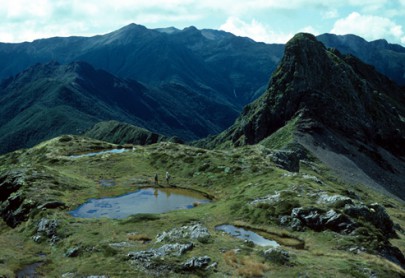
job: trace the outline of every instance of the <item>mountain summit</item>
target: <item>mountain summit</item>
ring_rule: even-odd
[[[405,140],[404,107],[404,90],[385,77],[374,70],[374,68],[349,55],[345,56],[333,49],[328,49],[311,34],[301,33],[295,36],[287,43],[284,56],[279,66],[273,75],[266,93],[251,105],[246,106],[243,112],[234,125],[213,140],[214,144],[229,142],[236,146],[259,143],[284,127],[289,123],[294,123],[294,132],[295,141],[338,170],[346,169],[348,164],[338,159],[330,161],[331,154],[341,154],[353,164],[351,174],[356,168],[359,178],[353,182],[362,182],[371,184],[375,187],[384,187],[404,198],[405,196],[401,188],[401,178],[399,174],[405,169],[403,161],[405,153],[403,147]],[[319,145],[330,151],[330,156],[318,150]]]

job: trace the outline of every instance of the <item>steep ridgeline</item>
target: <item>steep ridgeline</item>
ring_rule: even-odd
[[[61,65],[54,62],[46,64],[38,64],[13,77],[4,80],[0,85],[0,153],[11,151],[19,148],[32,146],[39,142],[65,133],[80,134],[100,121],[115,120],[132,124],[169,136],[177,136],[187,140],[204,137],[211,133],[219,132],[231,124],[237,112],[227,106],[197,95],[188,89],[179,85],[168,85],[159,88],[147,87],[133,80],[125,80],[114,76],[102,70],[96,70],[91,66],[83,62],[77,62],[66,65]]]
[[[84,136],[116,144],[126,144],[143,145],[147,145],[156,143],[164,141],[169,141],[179,143],[181,143],[181,140],[175,137],[170,138],[156,133],[151,132],[143,128],[141,128],[128,124],[115,121],[107,121],[103,122],[99,122],[84,134]]]
[[[120,78],[131,78],[146,84],[155,86],[164,83],[173,83],[188,87],[193,92],[222,102],[240,109],[263,92],[263,88],[268,82],[268,78],[282,56],[284,45],[258,43],[248,38],[242,38],[226,32],[213,30],[201,30],[191,27],[180,30],[174,28],[162,29],[148,29],[141,25],[131,24],[108,34],[91,37],[60,37],[37,40],[30,43],[23,43],[11,44],[0,43],[0,80],[15,74],[36,63],[46,63],[53,59],[63,64],[78,61],[84,61],[97,68],[105,70]]]
[[[385,188],[405,200],[405,193],[403,181],[405,148],[405,126],[404,121],[405,92],[386,77],[375,71],[373,67],[365,64],[353,56],[344,56],[335,50],[329,50],[312,35],[302,33],[297,35],[287,43],[284,57],[273,75],[266,93],[252,104],[248,105],[233,126],[210,141],[211,146],[230,143],[237,146],[260,143],[274,145],[274,139],[293,138],[292,142],[299,143],[320,159],[340,173],[342,177],[354,182],[365,183],[379,189]],[[284,142],[284,147],[289,148],[288,142]],[[279,137],[283,132],[291,134]]]
[[[363,61],[374,66],[377,70],[387,76],[394,81],[401,85],[405,85],[405,48],[396,44],[389,44],[386,40],[382,39],[368,42],[362,38],[355,35],[345,35],[324,34],[317,36],[317,39],[323,43],[326,47],[330,47],[338,49],[341,52],[345,54],[351,54],[359,58]]]

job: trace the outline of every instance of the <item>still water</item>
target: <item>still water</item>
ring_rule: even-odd
[[[271,240],[269,240],[256,233],[252,231],[247,230],[243,228],[238,227],[231,225],[226,224],[215,227],[216,230],[223,231],[229,234],[234,237],[241,239],[250,241],[257,245],[262,246],[269,246],[276,247],[280,245],[275,241]]]
[[[174,210],[183,209],[188,209],[193,208],[196,203],[200,204],[209,202],[211,201],[200,194],[193,191],[174,188],[143,188],[135,192],[113,198],[91,199],[73,211],[69,212],[73,217],[90,218],[99,218],[103,217],[119,219],[128,217],[130,215],[142,213],[162,213]]]
[[[114,149],[101,151],[95,152],[87,153],[76,155],[72,155],[69,157],[73,158],[90,157],[105,154],[111,153],[112,154],[117,154],[122,153],[128,151],[128,149],[123,149],[124,148],[120,149]]]

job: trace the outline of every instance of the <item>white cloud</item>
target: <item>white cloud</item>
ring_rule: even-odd
[[[338,13],[337,9],[333,9],[322,13],[322,18],[327,19],[331,19],[339,17],[339,13]]]
[[[252,19],[250,23],[242,20],[236,17],[229,17],[225,23],[221,25],[219,29],[235,34],[235,35],[247,37],[259,42],[274,43],[284,43],[290,39],[294,35],[292,34],[277,33],[273,31],[267,26],[259,22],[254,19]]]
[[[379,16],[369,15],[362,15],[356,12],[353,12],[345,18],[337,20],[334,25],[330,33],[341,34],[355,34],[363,37],[368,40],[374,40],[384,38],[390,41],[405,43],[405,35],[401,25],[397,24],[388,18],[383,17]]]
[[[370,14],[374,11],[383,17],[405,15],[405,0],[344,0],[292,0],[286,1],[272,0],[156,0],[35,0],[0,0],[0,41],[17,41],[30,40],[42,37],[74,35],[90,35],[106,33],[117,29],[131,22],[147,25],[149,27],[158,27],[175,26],[179,28],[191,25],[196,25],[200,28],[212,28],[227,20],[223,25],[223,29],[244,36],[249,36],[258,41],[285,42],[293,33],[305,30],[306,16],[318,15],[323,22],[318,24],[311,21],[313,25],[325,32],[330,31],[330,20],[351,10],[358,10],[363,13]],[[392,37],[401,37],[402,28],[397,24],[389,29]],[[268,27],[278,17],[277,29]],[[338,31],[342,22],[336,22],[335,26]],[[263,13],[268,15],[268,21],[264,21]],[[260,22],[249,18],[261,19]],[[311,33],[318,33],[312,28]]]

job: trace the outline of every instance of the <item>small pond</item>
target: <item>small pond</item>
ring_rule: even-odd
[[[200,204],[209,202],[211,201],[198,193],[188,190],[173,188],[142,188],[135,192],[113,198],[91,199],[73,211],[69,212],[73,217],[90,218],[99,218],[103,217],[119,219],[128,217],[130,215],[142,213],[162,213],[174,210],[183,209],[189,209],[194,207],[196,203]]]
[[[77,155],[72,155],[68,157],[72,158],[91,157],[93,156],[105,154],[111,153],[112,154],[119,154],[128,151],[128,149],[127,149],[121,148],[123,149],[116,149],[106,150],[95,152],[81,154]]]
[[[276,247],[280,245],[275,241],[267,239],[256,233],[252,231],[247,230],[243,228],[234,226],[235,225],[223,224],[225,225],[220,225],[215,227],[216,230],[223,231],[229,234],[234,237],[241,239],[250,241],[257,245],[262,246],[269,246]]]

